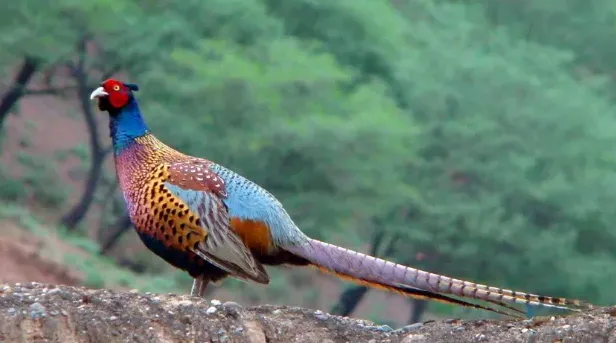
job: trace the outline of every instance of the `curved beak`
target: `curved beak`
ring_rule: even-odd
[[[103,87],[99,87],[93,91],[90,95],[90,100],[92,100],[92,99],[104,96],[107,96],[108,94],[104,89]]]

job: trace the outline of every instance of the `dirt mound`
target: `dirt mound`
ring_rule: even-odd
[[[450,320],[440,322],[420,323],[396,330],[367,321],[328,315],[319,311],[283,306],[258,306],[245,308],[236,303],[212,301],[186,296],[127,293],[31,283],[27,285],[0,286],[0,341],[13,342],[204,342],[241,342],[262,343],[321,342],[325,343],[344,342],[392,343],[451,342],[611,342],[616,336],[616,308],[605,308],[565,317],[518,321],[472,321]]]
[[[39,253],[39,243],[35,240],[16,239],[4,237],[0,237],[0,283],[24,283],[32,281],[66,285],[77,285],[81,282],[67,268],[44,258]]]

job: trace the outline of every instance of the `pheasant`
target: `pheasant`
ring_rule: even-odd
[[[132,222],[143,244],[155,254],[173,266],[186,272],[194,279],[190,295],[202,297],[209,282],[216,283],[227,277],[268,285],[270,278],[264,266],[288,265],[295,266],[308,266],[353,282],[402,294],[406,296],[481,309],[509,316],[518,316],[524,312],[511,305],[518,304],[532,305],[577,311],[591,305],[577,300],[536,295],[474,283],[416,269],[310,238],[299,229],[282,205],[271,193],[240,175],[212,161],[187,155],[175,150],[162,142],[151,133],[143,118],[134,94],[140,88],[136,85],[110,79],[104,81],[91,93],[90,100],[97,99],[99,110],[108,112],[117,178]],[[472,303],[470,299],[482,300],[502,307]]]

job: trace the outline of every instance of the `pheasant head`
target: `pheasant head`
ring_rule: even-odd
[[[134,140],[149,133],[149,129],[145,123],[141,114],[138,103],[133,93],[139,90],[138,85],[125,83],[113,79],[109,79],[102,82],[90,95],[90,99],[97,99],[99,110],[109,112],[109,119],[110,135],[112,139],[115,153],[118,153],[130,144]]]

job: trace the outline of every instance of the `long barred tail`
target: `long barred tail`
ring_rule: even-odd
[[[578,311],[582,308],[592,308],[592,305],[578,300],[537,295],[489,286],[452,278],[412,268],[316,240],[311,238],[308,243],[298,246],[284,247],[289,251],[308,260],[319,268],[362,283],[374,283],[391,288],[403,289],[409,287],[435,293],[446,294],[482,300],[512,309],[507,303],[539,306]]]

